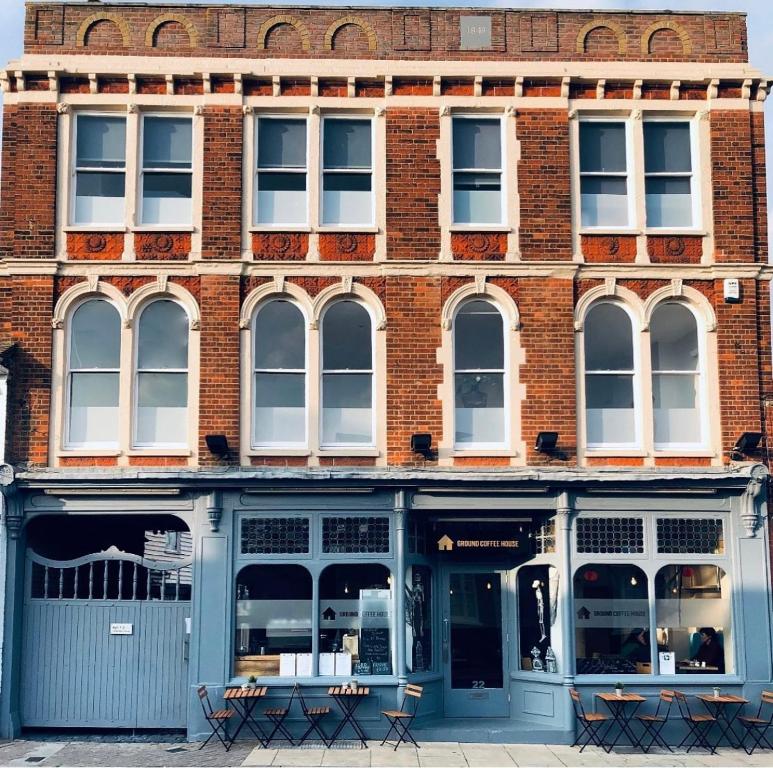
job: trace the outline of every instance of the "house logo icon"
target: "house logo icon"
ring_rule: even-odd
[[[454,541],[447,535],[445,535],[438,540],[438,551],[452,551],[454,546]]]
[[[323,612],[322,616],[323,620],[328,621],[332,621],[336,619],[336,611],[331,607],[327,607],[325,611]]]
[[[577,612],[577,618],[583,620],[589,620],[591,616],[590,611],[586,607],[582,606]]]

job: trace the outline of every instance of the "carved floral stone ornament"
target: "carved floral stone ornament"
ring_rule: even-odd
[[[741,506],[740,515],[746,534],[746,538],[755,538],[762,523],[761,505],[765,503],[767,483],[770,474],[764,465],[758,464],[751,469],[750,478],[746,488],[740,499]]]
[[[685,240],[681,237],[669,237],[665,243],[666,251],[673,256],[681,256],[685,250]]]
[[[358,246],[357,238],[351,234],[342,234],[337,236],[337,245],[339,250],[344,253],[352,253],[356,251]]]
[[[155,250],[165,253],[167,253],[171,251],[174,245],[174,240],[170,235],[164,234],[160,234],[155,239],[153,245]]]
[[[286,253],[290,247],[291,243],[291,238],[285,234],[272,234],[269,239],[270,246],[271,250],[280,253]]]
[[[86,239],[86,250],[90,253],[98,253],[105,250],[107,242],[103,234],[91,234]]]

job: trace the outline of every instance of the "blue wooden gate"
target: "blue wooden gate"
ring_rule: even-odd
[[[21,716],[23,726],[54,727],[180,728],[186,727],[187,647],[186,619],[191,616],[191,560],[160,562],[112,549],[68,561],[47,560],[28,549],[22,652]]]

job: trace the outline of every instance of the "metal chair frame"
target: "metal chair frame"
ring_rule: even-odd
[[[742,725],[746,731],[741,741],[741,745],[749,756],[764,742],[766,749],[773,749],[773,746],[767,737],[767,732],[773,725],[773,691],[763,691],[761,697],[759,706],[755,715],[750,717],[741,715],[737,719]],[[770,717],[766,720],[762,717],[763,711],[766,706],[770,706]],[[746,745],[746,741],[747,737],[751,737],[752,741],[751,750]]]
[[[227,728],[227,724],[234,713],[233,709],[214,710],[211,704],[208,691],[205,685],[201,685],[197,690],[199,698],[205,718],[212,729],[212,733],[202,744],[199,748],[199,750],[203,749],[215,735],[228,753],[234,740],[228,738]]]
[[[681,718],[688,728],[688,732],[676,748],[680,749],[692,736],[692,740],[687,747],[688,754],[692,748],[700,747],[706,749],[712,754],[716,754],[716,747],[709,742],[707,738],[709,732],[717,721],[715,717],[709,714],[701,715],[694,715],[690,710],[686,695],[682,692],[674,690],[673,694],[678,706]]]
[[[390,723],[390,728],[380,745],[389,744],[396,751],[401,743],[411,743],[417,748],[421,748],[409,730],[415,718],[423,692],[423,687],[408,683],[405,688],[402,702],[399,710],[388,710],[381,713]],[[398,737],[396,742],[388,741],[393,732]]]
[[[599,731],[603,725],[609,724],[611,718],[603,713],[586,713],[579,693],[575,688],[570,688],[569,691],[573,706],[576,720],[582,727],[571,746],[574,747],[579,745],[582,738],[587,734],[587,737],[579,750],[581,754],[590,742],[608,752],[610,751],[604,745],[600,737]]]
[[[294,686],[291,688],[289,700],[286,707],[281,707],[266,709],[263,714],[272,724],[273,728],[265,741],[267,747],[279,731],[288,742],[294,747],[294,740],[284,723],[291,710],[296,691]]]
[[[666,724],[674,698],[674,692],[670,690],[661,690],[656,710],[653,715],[639,714],[635,715],[635,719],[641,724],[644,730],[635,746],[639,747],[646,755],[655,744],[665,748],[670,752],[674,751],[660,735]],[[650,736],[650,743],[645,747],[643,741],[646,736]],[[665,709],[661,715],[661,708]]]
[[[301,706],[301,709],[310,726],[307,729],[297,742],[300,746],[308,739],[312,732],[315,732],[321,739],[326,748],[330,746],[330,739],[325,733],[321,723],[322,719],[331,712],[331,708],[328,706],[315,707],[309,708],[306,704],[300,684],[296,683],[293,688],[293,696],[297,696]]]

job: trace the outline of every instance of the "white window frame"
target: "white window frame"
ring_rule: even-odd
[[[451,355],[453,394],[453,451],[461,453],[472,451],[495,451],[508,450],[510,446],[510,430],[509,426],[511,417],[510,398],[510,353],[508,341],[508,324],[506,320],[506,315],[502,308],[495,300],[488,296],[469,296],[455,307],[452,326]],[[460,443],[456,441],[456,374],[461,373],[501,373],[503,378],[503,408],[504,412],[503,423],[503,441],[495,443],[489,442],[476,442]],[[502,324],[503,369],[457,369],[455,356],[456,346],[456,320],[461,309],[466,305],[476,301],[483,301],[489,304],[499,313]]]
[[[321,312],[319,324],[319,364],[318,385],[319,401],[318,405],[319,419],[318,423],[319,435],[319,450],[323,452],[328,451],[338,451],[342,449],[350,449],[354,451],[375,448],[378,440],[376,429],[377,403],[376,388],[378,384],[376,374],[377,363],[376,358],[376,319],[368,303],[355,296],[340,296],[328,303]],[[324,375],[369,374],[371,381],[371,442],[341,443],[330,443],[324,442],[323,420],[324,416]],[[325,316],[332,306],[342,301],[351,301],[358,304],[366,310],[370,319],[371,361],[371,369],[328,369],[324,367],[324,328]]]
[[[149,111],[141,113],[139,117],[138,137],[137,198],[137,209],[139,226],[160,229],[168,228],[172,229],[192,226],[194,218],[195,181],[194,166],[196,155],[196,136],[195,125],[192,113],[182,112],[161,112]],[[145,164],[144,149],[145,121],[147,117],[167,119],[178,118],[184,118],[189,120],[191,124],[191,157],[190,168],[186,170],[175,168],[155,168],[146,172],[152,175],[158,173],[188,175],[191,179],[191,195],[190,199],[191,211],[190,220],[185,222],[172,222],[148,223],[144,221],[144,207],[145,201],[144,188]]]
[[[309,320],[302,305],[292,298],[279,295],[274,295],[258,303],[253,312],[250,329],[250,449],[261,451],[274,448],[283,449],[307,449],[309,445],[310,382]],[[282,442],[257,440],[255,415],[256,405],[256,378],[258,373],[271,373],[304,374],[304,439],[299,442],[284,441]],[[300,314],[303,322],[305,347],[304,360],[305,369],[258,369],[255,364],[255,344],[257,319],[260,312],[270,303],[275,301],[285,301],[291,304]]]
[[[507,167],[507,151],[506,132],[507,116],[500,113],[488,113],[454,112],[451,117],[451,144],[450,148],[451,192],[450,198],[451,208],[451,225],[454,229],[465,228],[476,230],[506,225],[508,215],[507,206],[507,175],[504,171]],[[455,139],[454,124],[455,119],[480,120],[498,120],[500,128],[500,165],[499,169],[465,168],[456,168],[454,164],[454,143]],[[498,221],[485,223],[481,222],[457,222],[454,199],[456,173],[498,173],[500,181],[500,216]]]
[[[336,113],[334,114],[323,114],[320,119],[319,142],[319,202],[318,219],[320,229],[326,230],[356,231],[361,228],[375,226],[376,220],[376,160],[375,156],[376,144],[376,135],[375,120],[373,114],[347,113]],[[369,175],[371,180],[370,201],[370,218],[368,222],[348,223],[325,222],[324,211],[324,186],[325,174],[352,174]],[[370,125],[371,163],[369,169],[353,168],[339,168],[326,170],[324,163],[325,130],[327,122],[332,120],[354,120],[367,121]]]

